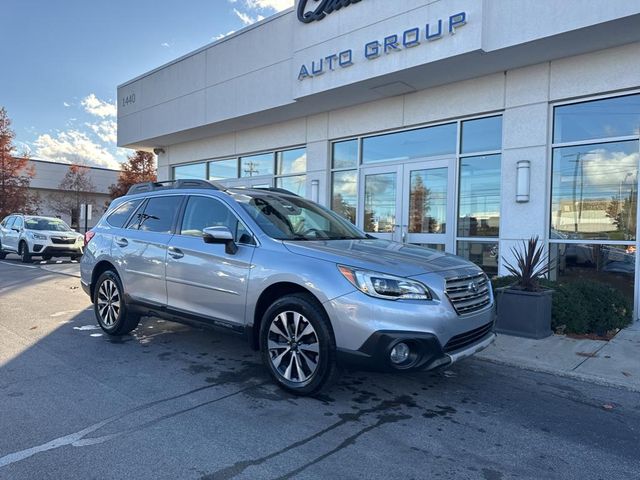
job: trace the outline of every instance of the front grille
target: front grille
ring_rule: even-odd
[[[492,330],[493,322],[491,322],[483,326],[455,336],[451,338],[444,348],[445,353],[449,353],[458,350],[462,349],[473,344],[481,339],[485,336]]]
[[[66,239],[58,237],[51,237],[51,240],[53,244],[63,244],[67,245],[76,243],[75,242],[75,239],[71,238],[72,239]]]
[[[471,275],[446,279],[446,292],[447,296],[453,305],[457,313],[460,315],[471,313],[479,310],[490,304],[490,287],[488,277],[483,273]]]

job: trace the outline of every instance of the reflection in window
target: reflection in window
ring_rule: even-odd
[[[492,155],[488,156],[466,157],[460,160],[459,202],[458,209],[458,236],[465,237],[497,237],[499,233],[500,211],[500,197],[501,155]]]
[[[446,250],[446,245],[444,244],[425,244],[415,243],[411,245],[415,245],[420,246],[427,248],[441,252],[445,252]]]
[[[456,150],[457,125],[454,123],[443,125],[364,138],[363,143],[363,163],[397,160],[408,160],[431,156],[455,154]]]
[[[502,149],[502,116],[497,116],[466,121],[462,123],[462,142],[461,149],[462,153],[485,152],[493,151]]]
[[[332,168],[336,169],[345,168],[355,168],[358,164],[358,140],[351,140],[340,142],[333,143],[332,162]]]
[[[430,233],[441,234],[446,233],[447,187],[448,183],[447,168],[411,171],[410,179],[409,208],[409,233]]]
[[[554,132],[554,143],[572,142],[584,140],[608,138],[626,136],[636,136],[640,134],[640,94],[592,101],[557,107],[555,109]]]
[[[280,175],[300,173],[305,173],[307,168],[307,163],[306,148],[277,152],[277,174]]]
[[[561,148],[554,149],[553,160],[552,211],[551,224],[552,232],[551,238],[570,239],[635,240],[638,186],[638,166],[640,158],[638,141],[629,141]]]
[[[306,175],[300,175],[296,176],[291,176],[287,177],[277,178],[277,187],[285,189],[293,193],[304,197],[306,192]]]
[[[209,162],[209,180],[232,179],[238,177],[238,159],[229,159],[227,160],[221,160],[217,161]]]
[[[365,175],[364,222],[364,228],[366,232],[385,233],[393,233],[396,223],[396,173],[384,173],[384,174]]]
[[[498,271],[499,247],[497,242],[493,242],[485,243],[479,242],[459,241],[457,244],[457,254],[462,257],[474,263],[484,270],[490,277],[497,276]]]
[[[590,244],[564,244],[552,243],[549,247],[550,251],[549,256],[551,263],[550,279],[556,281],[569,282],[582,279],[599,281],[610,285],[623,293],[633,302],[636,250],[635,246]]]
[[[334,172],[332,175],[332,202],[331,207],[333,211],[345,218],[355,225],[356,221],[357,201],[357,178],[358,174],[357,170]]]
[[[262,154],[244,157],[240,157],[240,177],[250,177],[268,175],[272,175],[274,172],[274,153],[265,153],[267,154]]]
[[[197,164],[178,166],[174,167],[174,179],[206,179],[206,163],[201,163]]]

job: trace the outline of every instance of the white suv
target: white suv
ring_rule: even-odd
[[[55,257],[69,256],[73,261],[79,259],[83,253],[84,239],[82,235],[74,231],[63,221],[57,218],[14,214],[5,218],[0,224],[0,259],[5,258],[7,253],[17,253],[21,258],[22,262],[29,263],[33,256],[41,256],[44,261]]]

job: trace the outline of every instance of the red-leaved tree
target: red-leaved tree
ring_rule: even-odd
[[[157,178],[155,155],[149,152],[141,151],[137,151],[127,158],[129,159],[123,165],[117,183],[110,186],[109,191],[112,199],[125,195],[131,186],[137,183],[152,181],[156,182]]]
[[[29,188],[31,180],[35,174],[35,169],[30,165],[26,153],[19,157],[14,156],[15,150],[13,143],[16,134],[11,130],[11,122],[4,107],[0,107],[0,219],[9,214],[18,212],[28,214],[37,213],[39,200],[37,195],[30,192]]]

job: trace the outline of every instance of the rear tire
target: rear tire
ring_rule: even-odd
[[[81,255],[73,255],[69,258],[73,261],[76,261],[80,259],[81,257]]]
[[[22,263],[31,263],[32,261],[32,257],[30,253],[29,252],[27,243],[25,241],[21,241],[19,245],[19,252],[18,252],[21,258]]]
[[[44,261],[48,261],[51,260],[52,256],[50,255],[43,255],[42,258]]]
[[[336,352],[335,340],[328,316],[316,299],[309,294],[291,294],[276,300],[263,315],[260,332],[260,343],[262,358],[272,378],[276,384],[285,390],[296,395],[306,396],[316,394],[330,386],[337,377]]]
[[[93,302],[94,304],[94,313],[102,330],[109,335],[114,336],[122,336],[132,331],[138,326],[141,316],[138,314],[130,311],[124,299],[124,290],[119,276],[113,270],[107,270],[101,274],[95,286]]]
[[[5,259],[7,254],[7,253],[2,250],[2,244],[0,241],[0,260]]]

